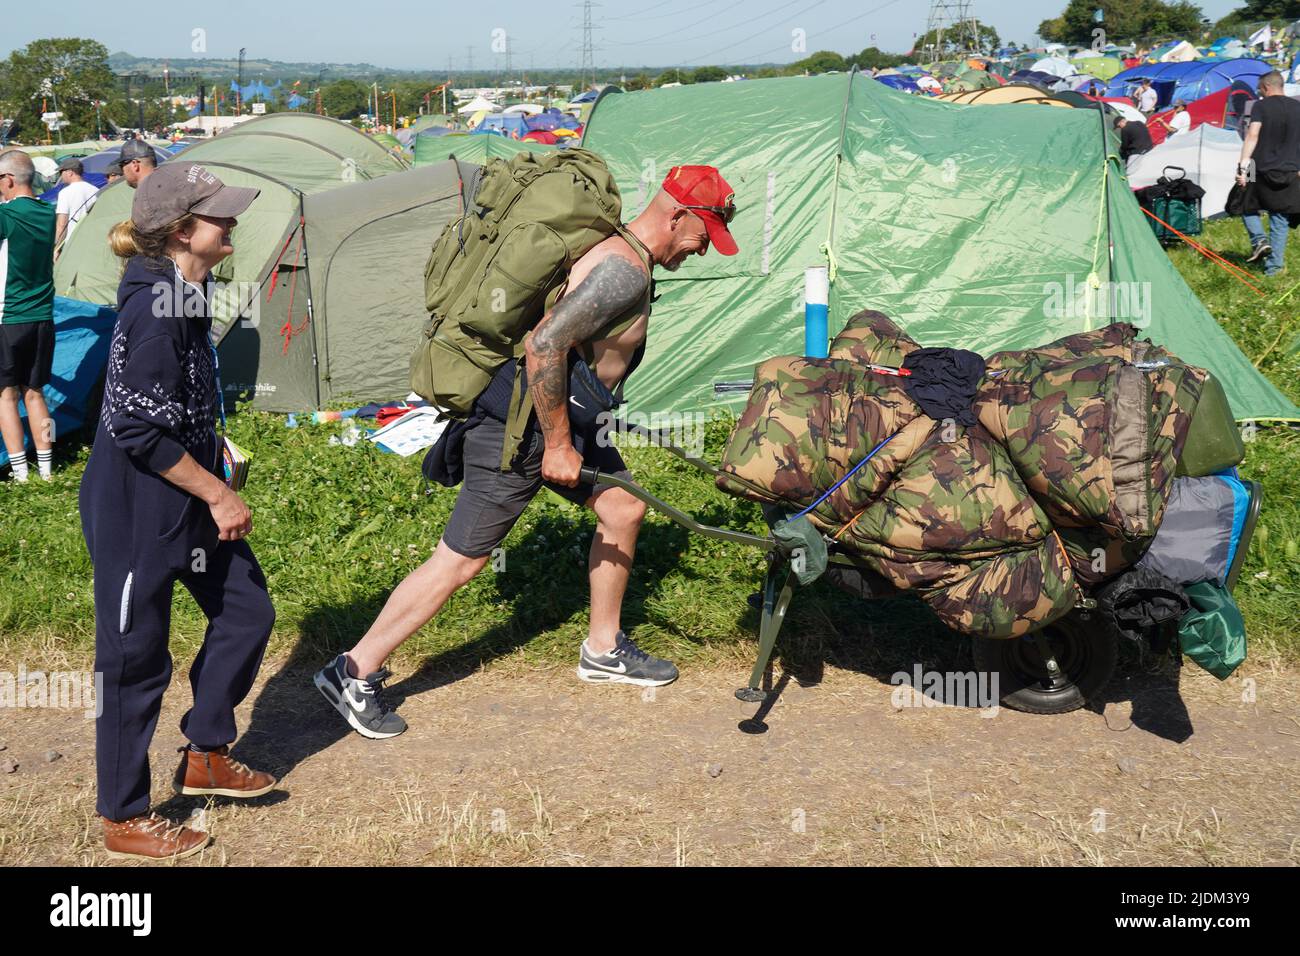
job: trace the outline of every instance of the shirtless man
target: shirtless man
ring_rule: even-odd
[[[589,682],[659,686],[677,679],[675,665],[642,652],[620,629],[620,611],[646,506],[621,488],[580,484],[580,469],[587,464],[604,473],[631,478],[619,452],[591,430],[576,434],[569,421],[569,352],[589,344],[596,375],[612,391],[634,369],[646,337],[654,266],[675,271],[690,254],[704,255],[712,244],[722,255],[734,255],[738,249],[726,226],[734,213],[733,191],[712,166],[675,166],[647,208],[626,227],[632,242],[616,234],[591,249],[571,268],[567,290],[526,339],[526,375],[536,417],[509,472],[500,469],[506,424],[488,414],[464,435],[464,480],[452,514],[432,557],[400,583],[371,627],[357,644],[315,675],[315,685],[356,731],[375,740],[404,732],[407,724],[382,701],[383,682],[391,675],[383,665],[391,653],[436,614],[455,591],[470,581],[483,567],[542,485],[596,512],[597,524],[589,555],[591,606],[589,633],[580,650],[578,677]]]

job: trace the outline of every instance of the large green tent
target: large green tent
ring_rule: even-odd
[[[482,165],[492,158],[510,158],[522,151],[543,152],[554,150],[556,146],[525,140],[519,140],[492,134],[465,134],[423,135],[415,136],[413,165],[418,167],[446,161],[450,154],[454,154],[458,160]]]
[[[1025,105],[972,107],[903,94],[853,73],[696,85],[602,96],[593,112],[583,144],[605,156],[623,193],[626,219],[635,214],[674,164],[713,163],[735,189],[739,211],[732,227],[741,251],[735,257],[693,257],[676,273],[661,273],[646,359],[627,387],[632,410],[688,412],[738,406],[759,360],[803,350],[803,279],[806,266],[832,265],[831,333],[861,308],[876,308],[890,315],[924,345],[965,347],[982,353],[1044,344],[1065,334],[1127,319],[1188,361],[1212,369],[1222,380],[1238,418],[1300,419],[1300,412],[1253,367],[1183,281],[1154,237],[1123,176],[1099,112]]]
[[[259,188],[261,196],[241,219],[234,234],[236,253],[218,268],[225,280],[260,281],[299,220],[301,197],[359,181],[366,181],[407,168],[405,163],[358,130],[338,121],[313,114],[279,113],[252,120],[190,148],[170,162],[203,163],[229,185]],[[55,283],[58,294],[96,304],[115,306],[121,264],[108,247],[107,236],[113,225],[129,218],[134,192],[122,180],[102,190],[94,207],[66,245],[56,266]]]
[[[443,227],[458,211],[460,183],[455,162],[444,162],[304,197],[302,245],[311,255],[285,257],[297,264],[290,274],[281,274],[274,293],[263,297],[260,321],[232,323],[219,349],[224,388],[229,396],[254,399],[254,408],[278,412],[300,411],[324,406],[403,398],[409,391],[408,361],[425,321],[423,272],[430,248]]]

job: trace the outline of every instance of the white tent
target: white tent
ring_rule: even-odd
[[[1170,138],[1147,153],[1131,158],[1127,173],[1130,186],[1136,189],[1154,184],[1169,166],[1186,170],[1186,176],[1207,191],[1202,200],[1202,218],[1224,215],[1226,198],[1235,180],[1236,165],[1241,149],[1242,140],[1235,132],[1203,124],[1185,134]],[[1171,169],[1170,176],[1176,176],[1177,172]]]
[[[1030,68],[1031,70],[1046,73],[1057,77],[1066,78],[1074,75],[1077,71],[1073,65],[1068,60],[1058,57],[1049,56],[1035,62]]]
[[[506,114],[518,113],[522,113],[526,115],[535,115],[544,112],[544,107],[538,104],[530,103],[521,103],[505,107],[502,112]]]
[[[1107,100],[1105,105],[1107,106],[1126,119],[1130,121],[1140,122],[1145,124],[1146,118],[1136,107],[1128,103],[1116,99],[1115,101]]]
[[[476,96],[472,101],[465,105],[458,108],[457,113],[461,115],[468,115],[484,111],[489,112],[494,112],[498,109],[496,105],[482,96]]]
[[[1199,59],[1200,54],[1197,48],[1187,41],[1182,41],[1177,45],[1166,53],[1160,58],[1162,62],[1188,62]]]

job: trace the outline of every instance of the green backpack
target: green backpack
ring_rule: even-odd
[[[502,364],[523,354],[523,340],[562,292],[572,265],[592,247],[622,229],[620,192],[602,158],[584,149],[569,149],[547,154],[522,152],[510,159],[494,159],[481,168],[461,163],[462,209],[435,241],[425,269],[426,306],[431,316],[410,364],[412,390],[453,417],[465,417]]]

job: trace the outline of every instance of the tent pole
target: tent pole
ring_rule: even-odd
[[[1105,110],[1103,104],[1098,104],[1097,112],[1099,117],[1103,163],[1103,181],[1106,234],[1108,253],[1108,271],[1109,293],[1108,298],[1109,316],[1114,319],[1116,303],[1116,294],[1114,263],[1114,245],[1111,224],[1109,177],[1109,168],[1110,162],[1105,120]]]
[[[842,109],[841,122],[838,139],[831,198],[831,206],[827,240],[822,247],[828,262],[828,272],[830,287],[833,291],[836,272],[836,264],[833,249],[834,245],[838,198],[838,189],[847,124],[847,115],[850,103],[853,84],[858,68],[856,63],[849,69],[845,100]]]
[[[305,196],[299,192],[299,227],[302,231],[302,267],[307,289],[307,304],[308,328],[311,334],[313,379],[316,393],[316,408],[321,408],[321,373],[314,312],[314,307],[310,276],[309,255],[306,235]],[[328,342],[325,346],[326,354],[326,374],[328,374]]]

